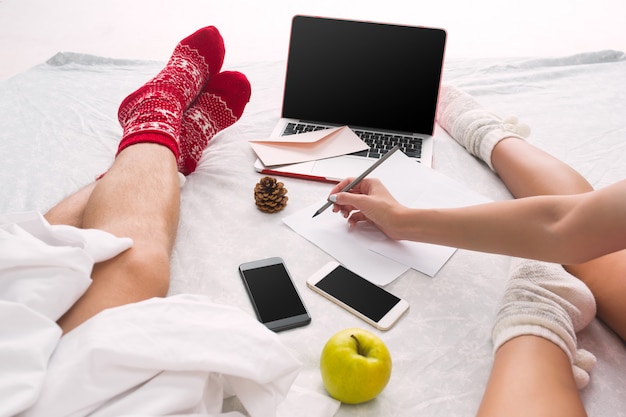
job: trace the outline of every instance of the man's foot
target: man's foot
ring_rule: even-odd
[[[178,157],[179,152],[178,139],[182,114],[197,97],[204,86],[212,75],[219,73],[224,59],[224,45],[222,37],[215,27],[210,26],[201,29],[182,40],[176,47],[168,63],[160,73],[126,98],[119,107],[118,118],[123,130],[123,136],[118,149],[118,153],[128,146],[141,142],[156,142],[168,147]]]
[[[251,95],[251,86],[244,74],[233,71],[225,71],[211,77],[200,95],[194,103],[183,115],[180,137],[180,154],[178,158],[178,170],[187,176],[195,170],[204,150],[215,134],[233,124],[240,118]]]

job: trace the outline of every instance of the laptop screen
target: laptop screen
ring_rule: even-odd
[[[435,115],[445,47],[446,33],[441,29],[426,28],[301,16],[294,16],[292,26],[283,102],[283,117],[318,122],[432,135],[434,128]]]

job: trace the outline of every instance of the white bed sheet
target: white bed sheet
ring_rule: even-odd
[[[295,384],[325,394],[317,366],[322,346],[333,333],[348,326],[368,327],[365,323],[306,288],[305,279],[332,258],[284,225],[282,218],[325,197],[331,185],[286,178],[282,179],[288,189],[289,203],[283,212],[268,215],[255,209],[252,189],[261,177],[252,167],[255,157],[246,140],[267,137],[279,116],[285,62],[251,62],[234,68],[248,74],[254,92],[242,120],[213,139],[198,168],[182,189],[182,215],[172,261],[171,295],[186,293],[207,295],[214,302],[234,306],[254,314],[237,272],[239,263],[269,256],[283,256],[314,319],[309,326],[280,333],[279,337],[303,366]],[[162,68],[163,62],[118,60],[62,52],[45,63],[0,83],[0,213],[27,210],[45,211],[58,200],[91,180],[110,166],[121,131],[116,119],[118,102]],[[410,301],[411,310],[390,332],[378,332],[391,350],[395,368],[388,386],[376,400],[357,406],[341,406],[337,416],[450,416],[473,415],[478,406],[492,363],[490,331],[509,265],[508,257],[459,250],[433,279],[411,270],[386,288]],[[503,115],[515,114],[532,127],[531,141],[575,167],[598,188],[626,177],[626,58],[619,51],[600,51],[560,58],[448,61],[444,69],[444,81],[455,83],[477,97],[481,103]],[[597,319],[579,335],[580,345],[597,355],[597,365],[582,396],[590,415],[626,416],[626,349],[623,343]],[[472,158],[438,127],[436,134],[434,168],[495,200],[511,198],[509,193],[487,167]]]
[[[133,243],[131,239],[117,237],[99,230],[85,230],[63,225],[50,226],[38,212],[28,212],[0,217],[0,315],[2,319],[0,345],[0,417],[70,416],[187,415],[222,416],[224,397],[235,396],[254,417],[276,417],[290,402],[288,394],[300,365],[277,336],[240,309],[212,302],[204,295],[186,294],[152,299],[106,310],[64,336],[56,322],[76,301],[90,285],[93,263],[107,260],[128,249]],[[327,402],[328,398],[315,395],[314,405]],[[330,417],[339,405],[335,402],[333,411],[318,417]],[[242,415],[229,413],[229,417]],[[267,350],[256,349],[263,345]]]

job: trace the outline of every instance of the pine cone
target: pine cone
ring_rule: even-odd
[[[263,177],[256,185],[254,191],[255,202],[258,209],[264,212],[271,213],[277,212],[283,209],[287,203],[288,197],[286,196],[287,190],[282,182],[278,182],[274,177]]]

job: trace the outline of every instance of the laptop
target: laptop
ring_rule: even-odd
[[[442,29],[308,16],[296,15],[292,22],[284,88],[281,118],[272,133],[273,137],[347,125],[370,146],[370,151],[314,161],[280,166],[264,166],[260,160],[255,161],[255,169],[262,173],[333,182],[337,182],[347,177],[359,175],[398,142],[407,155],[428,166],[432,166],[433,136],[437,104],[442,71],[446,37],[446,32]]]

